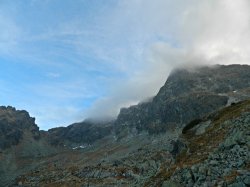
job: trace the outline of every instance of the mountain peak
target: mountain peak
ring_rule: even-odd
[[[27,111],[23,110],[17,110],[13,107],[9,106],[6,107],[1,105],[0,110],[0,149],[4,149],[9,147],[13,145],[17,145],[19,143],[23,136],[25,132],[29,132],[32,133],[35,138],[39,138],[39,128],[35,123],[35,118],[30,117],[29,113]]]
[[[46,185],[59,186],[89,186],[116,186],[122,184],[126,186],[168,186],[173,184],[185,186],[201,186],[207,182],[213,185],[217,184],[210,177],[220,181],[223,174],[223,183],[228,184],[245,181],[247,174],[239,174],[238,170],[243,170],[250,164],[247,160],[247,133],[249,128],[250,66],[242,65],[218,65],[188,69],[180,68],[173,71],[156,96],[149,100],[126,108],[122,108],[116,120],[106,121],[87,120],[64,127],[53,128],[47,131],[39,131],[34,119],[29,116],[28,112],[17,110],[12,107],[0,107],[0,170],[0,181],[6,186],[14,186],[18,184],[26,186],[42,186]],[[230,158],[230,164],[223,158]],[[216,175],[217,170],[222,174]]]

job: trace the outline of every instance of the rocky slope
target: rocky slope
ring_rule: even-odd
[[[151,102],[144,103],[126,108],[122,108],[115,123],[115,127],[118,138],[122,138],[142,131],[146,131],[152,134],[166,131],[167,128],[173,126],[182,126],[192,120],[198,118],[200,118],[211,112],[229,104],[249,97],[249,89],[247,94],[244,94],[246,88],[250,88],[250,66],[244,65],[237,65],[221,66],[206,67],[199,67],[190,70],[178,69],[172,72],[168,78],[165,84]]]
[[[22,138],[24,134],[24,131],[29,131],[35,139],[39,139],[40,135],[39,129],[37,125],[35,123],[35,119],[30,117],[27,111],[18,111],[14,108],[9,106],[10,107],[0,107],[0,151],[2,150],[18,144]]]
[[[49,162],[38,167],[23,175],[19,176],[16,180],[16,184],[27,186],[125,186],[160,186],[164,187],[177,186],[249,186],[250,182],[250,156],[249,152],[250,144],[250,99],[222,109],[202,119],[199,123],[189,124],[181,134],[173,132],[155,137],[137,137],[122,143],[108,143],[105,147],[99,146],[88,151],[69,153],[55,156]]]
[[[0,107],[0,186],[172,186],[223,186],[238,185],[247,186],[249,179],[249,130],[250,66],[242,65],[200,67],[190,70],[179,69],[172,72],[165,84],[151,101],[121,109],[120,113],[115,121],[97,123],[89,121],[73,124],[67,127],[60,127],[40,132],[33,118],[25,111],[19,111],[11,107]]]
[[[44,133],[40,131],[38,127],[35,123],[35,119],[29,116],[28,112],[21,110],[17,110],[12,107],[0,107],[0,186],[8,186],[8,182],[14,179],[16,176],[28,171],[36,166],[37,160],[44,157],[55,153],[56,152],[54,148],[48,144],[48,142],[44,140]]]
[[[108,122],[97,122],[86,121],[78,123],[77,123],[70,125],[67,127],[61,127],[55,128],[48,130],[48,140],[52,145],[61,146],[75,147],[78,146],[86,146],[90,145],[94,142],[105,137],[106,136],[110,135],[110,131],[111,133],[113,126],[112,128],[113,123],[112,121]]]
[[[145,186],[159,185],[166,186],[172,185],[177,186],[249,186],[250,184],[250,133],[250,100],[247,100],[223,109],[205,118],[198,123],[189,124],[183,133],[179,137],[180,141],[185,142],[186,147],[182,149],[178,155],[176,156],[175,163],[168,167],[162,168],[157,175],[151,178]]]

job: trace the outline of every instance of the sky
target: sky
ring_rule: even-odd
[[[250,0],[244,0],[91,0],[0,0],[0,105],[9,105],[26,110],[35,118],[40,129],[46,130],[52,127],[63,126],[89,118],[116,117],[121,107],[126,107],[147,99],[155,95],[166,80],[172,69],[179,66],[188,67],[195,65],[212,64],[250,64]]]

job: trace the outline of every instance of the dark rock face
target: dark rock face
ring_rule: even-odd
[[[0,107],[0,186],[113,186],[245,186],[249,185],[249,156],[250,94],[250,66],[233,65],[229,66],[203,67],[191,71],[180,69],[173,72],[159,92],[151,101],[122,109],[116,121],[99,123],[88,121],[73,124],[67,127],[54,128],[47,131],[40,131],[33,120],[27,112],[17,110],[11,107]],[[126,141],[115,141],[117,137]]]
[[[96,125],[95,123],[87,122],[80,122],[82,123],[77,123],[67,126],[69,127],[64,127],[54,128],[49,130],[48,133],[49,142],[53,145],[64,145],[69,143],[72,144],[91,144],[97,140],[102,138],[110,134],[112,129],[112,124],[110,124]]]
[[[29,113],[23,110],[17,110],[12,107],[0,107],[0,186],[15,186],[9,184],[14,178],[22,173],[26,172],[30,170],[34,167],[38,165],[39,158],[45,157],[49,155],[55,154],[57,150],[53,147],[48,145],[48,144],[43,138],[43,133],[40,132],[38,127],[35,123],[35,118],[30,117]]]
[[[216,115],[209,115],[189,127],[184,134],[177,134],[176,138],[172,137],[172,133],[161,135],[150,136],[146,135],[137,136],[127,141],[113,142],[115,144],[110,144],[88,152],[74,151],[60,154],[39,166],[29,172],[19,176],[15,179],[15,184],[21,184],[24,186],[133,186],[137,187],[144,186],[160,186],[164,187],[177,186],[189,187],[212,186],[249,186],[249,163],[250,113],[250,100],[246,100],[227,107],[215,112]],[[79,154],[78,157],[71,152]]]
[[[190,70],[178,69],[172,72],[168,78],[165,84],[151,102],[144,103],[121,109],[120,113],[115,123],[115,130],[120,138],[125,137],[133,131],[140,132],[144,130],[150,133],[157,133],[166,131],[167,128],[171,126],[181,126],[195,119],[200,118],[226,105],[229,99],[228,93],[250,87],[250,66],[242,65],[237,65],[221,66],[217,66],[196,68],[195,70]]]
[[[219,117],[211,117],[214,119],[209,119],[209,125],[202,135],[195,135],[196,128],[187,130],[188,135],[183,135],[187,142],[189,141],[189,151],[179,156],[180,162],[187,158],[184,156],[191,158],[191,159],[185,163],[190,166],[188,166],[176,169],[169,178],[172,180],[169,180],[183,186],[196,186],[194,187],[203,186],[248,186],[249,184],[248,180],[250,175],[249,170],[249,142],[250,134],[249,136],[250,124],[250,102],[248,101],[236,103],[236,106],[231,106],[218,113]],[[202,148],[193,145],[196,143],[198,144],[202,142],[202,138],[205,142]],[[196,157],[200,159],[197,163],[192,163]],[[214,143],[216,149],[209,150]],[[213,141],[209,141],[206,137],[210,139],[213,137]],[[198,125],[203,126],[203,122]],[[195,138],[193,142],[189,140]],[[218,130],[218,128],[223,130]]]
[[[39,129],[37,125],[35,123],[35,119],[30,117],[28,113],[28,112],[21,110],[16,110],[15,108],[11,107],[0,107],[0,149],[4,149],[8,148],[13,145],[17,145],[23,137],[24,131],[28,131],[32,133],[33,137],[34,138],[38,139],[40,136]]]
[[[242,89],[246,87],[249,87],[250,83],[250,74],[249,76],[250,67],[247,65],[230,65],[226,66],[222,65],[218,65],[216,66],[204,67],[198,68],[192,71],[182,69],[178,69],[173,71],[168,78],[167,82],[165,84],[160,90],[158,94],[155,99],[160,100],[167,95],[171,97],[174,97],[196,91],[197,92],[204,92],[225,93],[231,91]]]

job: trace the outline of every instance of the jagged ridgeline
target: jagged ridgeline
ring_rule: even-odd
[[[25,130],[31,133],[33,138],[38,139],[39,139],[40,135],[39,129],[37,125],[35,123],[35,118],[31,118],[27,112],[23,110],[22,111],[18,111],[13,107],[9,106],[7,107],[1,106],[0,109],[0,150],[6,149],[12,147],[10,146],[17,145],[23,138]]]
[[[177,126],[182,126],[194,119],[200,118],[222,107],[238,101],[243,100],[249,97],[250,77],[250,67],[246,65],[236,65],[224,66],[216,65],[218,66],[206,67],[202,67],[189,70],[181,69],[177,69],[172,72],[168,78],[165,84],[151,102],[148,102],[122,109],[115,123],[115,130],[120,138],[125,137],[132,133],[139,133],[143,131],[146,131],[151,134],[164,132],[169,128],[174,128]]]
[[[12,107],[0,107],[0,186],[146,186],[212,186],[221,185],[225,186],[238,185],[246,186],[250,185],[249,178],[249,145],[250,139],[249,135],[250,107],[250,65],[217,65],[206,67],[198,67],[190,69],[175,69],[169,76],[166,82],[160,89],[157,95],[147,102],[121,109],[117,119],[110,121],[96,122],[89,120],[63,127],[54,128],[47,131],[40,131],[33,118],[25,111],[19,111]]]

